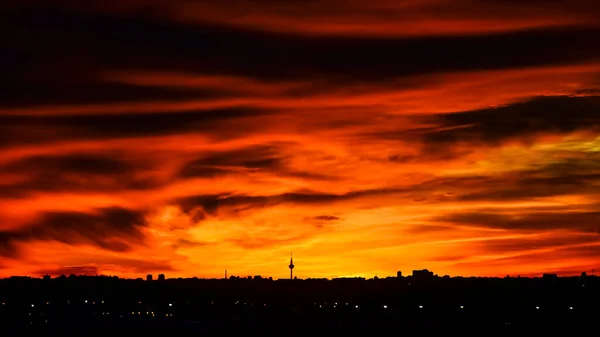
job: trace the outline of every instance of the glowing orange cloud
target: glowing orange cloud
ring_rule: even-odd
[[[322,0],[309,3],[286,1],[267,8],[242,2],[124,1],[97,8],[85,3],[61,7],[51,1],[38,2],[42,17],[50,28],[42,33],[57,49],[19,44],[30,39],[30,29],[10,21],[19,37],[10,43],[23,55],[43,55],[24,66],[14,60],[0,111],[0,276],[82,273],[134,277],[161,272],[171,276],[221,277],[225,268],[231,275],[287,277],[289,252],[293,251],[297,277],[382,276],[424,268],[451,275],[537,275],[543,272],[577,274],[597,268],[600,245],[600,124],[599,65],[594,44],[586,42],[598,25],[581,4],[568,7],[552,1],[543,12],[533,5],[487,1],[389,1],[379,2]],[[66,14],[73,20],[81,18],[79,34],[71,34],[61,15]],[[69,61],[78,67],[77,74],[62,71]],[[48,6],[56,9],[55,15],[45,15]]]

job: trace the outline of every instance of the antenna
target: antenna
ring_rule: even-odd
[[[293,261],[292,252],[290,252],[290,262],[289,266],[290,272],[290,279],[293,279],[293,270],[294,266]]]

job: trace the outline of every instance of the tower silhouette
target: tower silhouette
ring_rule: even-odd
[[[290,270],[290,279],[293,279],[293,270],[294,266],[293,262],[292,253],[290,253],[290,262],[289,266]]]

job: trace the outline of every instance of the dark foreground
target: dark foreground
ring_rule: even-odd
[[[482,335],[531,332],[539,335],[545,333],[588,333],[597,329],[600,318],[600,277],[549,279],[434,279],[421,281],[405,279],[363,280],[332,280],[277,281],[265,280],[186,280],[140,281],[105,278],[78,278],[43,280],[0,280],[0,322],[6,335],[29,333],[57,335],[114,334],[119,333],[179,335],[192,333],[197,334],[289,335],[296,336],[334,334],[392,334],[397,335],[441,333],[445,334]]]
[[[423,334],[462,334],[475,335],[497,333],[518,333],[529,331],[539,334],[562,331],[570,333],[588,333],[598,328],[598,313],[565,312],[543,313],[504,313],[491,311],[478,313],[467,312],[460,314],[445,312],[432,312],[424,308],[422,312],[409,314],[401,311],[373,312],[313,313],[297,313],[266,311],[261,313],[252,312],[240,313],[234,316],[225,314],[209,315],[205,318],[199,317],[192,319],[144,319],[136,320],[129,318],[110,320],[77,320],[49,323],[36,323],[29,326],[5,324],[4,331],[11,335],[18,333],[53,334],[70,335],[130,333],[139,334],[163,334],[167,336],[177,336],[181,334],[211,334],[274,335],[286,335],[297,336],[329,334],[359,334],[363,335],[386,334],[405,335],[409,333],[419,332]]]

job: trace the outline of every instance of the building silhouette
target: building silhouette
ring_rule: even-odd
[[[160,281],[164,281],[165,279],[165,275],[163,274],[159,274],[158,276],[158,280]]]
[[[432,279],[434,278],[434,274],[433,272],[428,270],[429,269],[424,269],[420,270],[413,270],[412,273],[412,278],[415,280],[427,280]]]
[[[153,278],[152,274],[148,274],[146,277],[147,282],[148,281],[152,281],[153,279]]]

